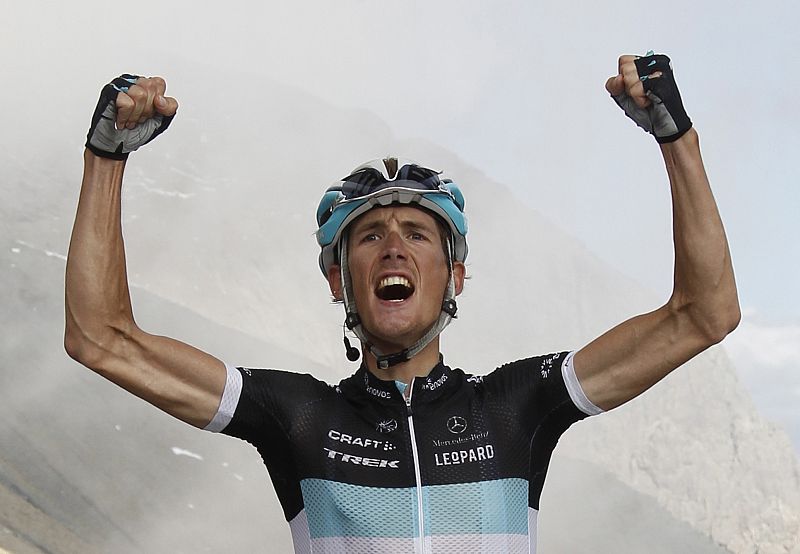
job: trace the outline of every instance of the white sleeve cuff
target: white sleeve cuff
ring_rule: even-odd
[[[591,402],[585,394],[576,375],[573,364],[574,350],[567,355],[562,364],[562,375],[569,395],[575,406],[581,411],[590,416],[603,413],[603,410]]]
[[[225,363],[227,375],[225,387],[216,413],[214,417],[204,429],[213,432],[219,432],[225,429],[230,422],[234,414],[240,398],[242,387],[242,377],[240,372],[235,368]]]

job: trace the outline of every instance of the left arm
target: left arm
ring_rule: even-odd
[[[697,133],[691,127],[674,140],[660,145],[670,182],[673,211],[673,236],[675,256],[673,293],[667,303],[655,311],[635,317],[613,328],[577,352],[574,358],[575,371],[588,398],[599,407],[607,411],[639,395],[681,365],[710,346],[719,342],[739,324],[740,312],[729,248],[721,219],[703,166]],[[620,58],[620,75],[609,80],[607,87],[612,96],[626,92],[639,107],[649,106],[650,101],[641,84],[631,55]]]

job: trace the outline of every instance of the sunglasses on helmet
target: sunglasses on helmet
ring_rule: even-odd
[[[359,167],[351,174],[327,189],[324,199],[317,214],[318,225],[322,226],[330,217],[336,207],[351,201],[363,200],[379,193],[383,190],[390,188],[395,191],[416,194],[422,194],[435,192],[445,194],[450,197],[459,209],[463,211],[463,197],[453,194],[451,187],[445,186],[453,182],[448,179],[439,179],[439,171],[408,163],[400,166],[394,176],[389,176],[383,161],[379,160]]]

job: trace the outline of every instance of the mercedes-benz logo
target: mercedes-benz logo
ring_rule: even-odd
[[[447,422],[447,427],[450,432],[454,434],[460,434],[464,432],[467,428],[467,422],[465,418],[458,416],[451,416]]]

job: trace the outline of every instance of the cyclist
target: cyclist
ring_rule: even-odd
[[[463,289],[467,253],[465,203],[459,188],[438,172],[407,160],[389,158],[363,164],[326,191],[317,211],[320,266],[334,298],[343,302],[346,326],[359,337],[363,359],[360,370],[334,387],[300,373],[233,367],[182,342],[145,333],[133,321],[126,276],[120,212],[121,183],[128,154],[165,131],[178,109],[163,79],[124,75],[104,87],[89,130],[82,189],[67,263],[65,348],[76,360],[170,414],[197,427],[233,435],[251,442],[263,457],[290,526],[296,552],[535,552],[539,499],[551,453],[560,435],[575,421],[614,408],[642,393],[684,362],[725,337],[740,321],[737,293],[725,234],[700,156],[698,137],[684,109],[667,56],[651,54],[619,58],[618,73],[605,86],[620,108],[659,142],[672,190],[675,256],[674,291],[665,306],[622,323],[578,350],[533,357],[509,363],[482,377],[446,366],[439,348],[440,333],[457,313],[456,298]],[[345,340],[349,359],[360,353]]]

